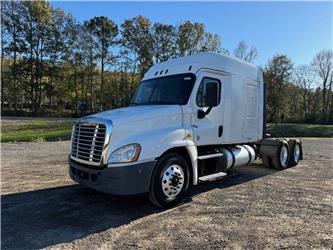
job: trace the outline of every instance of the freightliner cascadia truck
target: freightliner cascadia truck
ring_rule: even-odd
[[[262,71],[256,66],[229,56],[211,53],[200,53],[198,54],[170,60],[152,66],[144,76],[129,106],[122,108],[98,113],[79,119],[73,127],[69,160],[69,174],[72,179],[86,186],[102,192],[118,195],[129,195],[145,193],[149,196],[150,201],[159,206],[168,207],[177,204],[187,195],[192,185],[221,178],[227,175],[234,167],[248,165],[260,157],[265,166],[281,170],[297,165],[303,156],[302,145],[298,139],[279,139],[267,138],[265,130],[265,89]]]

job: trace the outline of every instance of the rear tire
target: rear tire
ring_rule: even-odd
[[[273,157],[272,158],[272,165],[275,169],[280,170],[286,169],[288,166],[288,165],[290,158],[290,153],[289,146],[287,142],[283,140],[282,142],[281,140],[281,144],[279,147],[277,154],[277,156]]]
[[[289,167],[292,167],[297,165],[301,159],[302,155],[302,146],[301,142],[297,139],[292,139],[288,141],[290,149],[290,156]]]
[[[176,153],[170,153],[161,157],[161,159],[159,160],[152,176],[149,194],[149,200],[154,204],[161,207],[170,207],[175,205],[181,201],[185,197],[189,190],[190,184],[190,173],[189,166],[186,160],[180,155]]]

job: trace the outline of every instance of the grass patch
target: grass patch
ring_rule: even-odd
[[[330,137],[329,138],[333,137],[333,125],[325,125],[303,124],[276,124],[270,123],[272,124],[267,124],[267,133],[271,134],[272,137],[326,137]]]
[[[71,134],[71,130],[74,123],[73,121],[62,121],[34,120],[29,121],[21,123],[20,122],[16,125],[2,127],[1,132],[1,142],[15,142],[38,141],[48,141],[65,140],[70,139]]]
[[[39,119],[33,119],[35,120],[13,121],[8,124],[4,123],[1,130],[1,142],[20,142],[39,141],[37,142],[49,141],[66,140],[70,139],[71,131],[74,121],[63,121]],[[324,125],[302,124],[267,124],[267,133],[271,134],[274,137],[333,137],[333,125]]]

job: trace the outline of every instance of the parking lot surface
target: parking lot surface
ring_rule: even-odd
[[[304,160],[296,167],[282,171],[278,171],[263,167],[260,161],[252,165],[235,169],[235,173],[227,178],[194,187],[189,198],[182,204],[172,209],[164,210],[151,205],[145,197],[117,197],[93,191],[70,180],[67,173],[67,158],[69,142],[28,143],[3,143],[1,168],[2,180],[1,249],[63,248],[70,249],[89,249],[102,248],[127,249],[140,248],[185,249],[220,248],[224,247],[233,248],[331,248],[333,244],[333,139],[303,139],[304,149]]]

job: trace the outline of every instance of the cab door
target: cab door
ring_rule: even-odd
[[[224,121],[223,118],[224,114],[223,109],[223,82],[224,76],[213,72],[207,71],[202,71],[198,76],[194,91],[191,100],[193,109],[192,116],[192,125],[194,137],[194,140],[198,146],[203,145],[208,145],[217,144],[221,143],[223,136],[223,125]],[[215,83],[218,85],[217,91],[218,99],[217,105],[213,107],[210,107],[206,104],[209,103],[207,94],[207,90],[206,86]],[[202,117],[203,112],[207,114]]]

